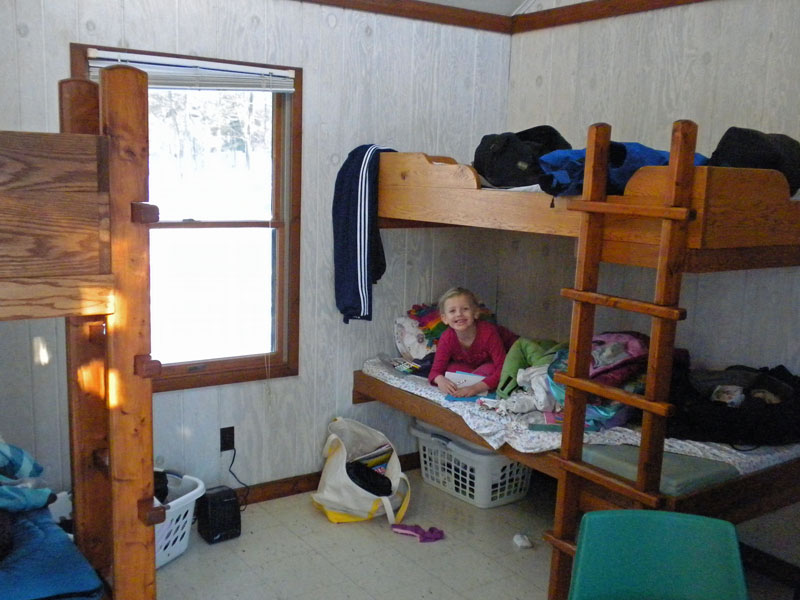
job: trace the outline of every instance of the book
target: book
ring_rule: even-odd
[[[385,463],[385,457],[392,455],[392,447],[390,443],[386,443],[370,451],[364,453],[356,457],[351,458],[351,460],[361,462],[365,464],[372,462],[374,465],[376,460],[383,458]]]
[[[446,378],[455,383],[458,388],[466,387],[482,381],[485,377],[477,374],[460,371],[448,371],[444,374]]]

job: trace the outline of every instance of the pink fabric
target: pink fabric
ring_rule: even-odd
[[[595,378],[599,375],[605,372],[617,369],[623,365],[633,362],[646,362],[648,353],[649,337],[638,332],[606,332],[594,336],[592,340],[593,348],[593,359],[590,368],[590,378]],[[598,364],[594,357],[594,353],[597,349],[606,344],[618,344],[624,347],[625,351],[625,356],[620,357],[612,363]]]
[[[403,535],[408,535],[413,537],[417,537],[419,541],[424,543],[437,541],[445,537],[444,532],[438,528],[432,527],[427,530],[418,525],[391,524],[391,528],[393,532]]]
[[[496,326],[492,323],[478,320],[476,324],[476,337],[469,349],[464,349],[459,342],[456,332],[449,327],[442,334],[438,342],[433,364],[428,378],[431,385],[438,375],[442,375],[449,370],[457,370],[485,375],[484,381],[491,391],[498,385],[506,353]]]

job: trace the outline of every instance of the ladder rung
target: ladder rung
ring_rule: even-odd
[[[641,395],[628,392],[620,388],[610,386],[590,380],[576,377],[572,377],[563,372],[556,372],[554,378],[556,382],[571,387],[611,400],[615,400],[636,408],[664,417],[668,417],[674,414],[675,409],[674,405],[664,402],[654,402]]]
[[[654,218],[681,221],[688,221],[696,219],[696,210],[689,208],[668,206],[625,204],[612,202],[575,200],[567,203],[567,209],[592,213],[614,214],[645,218]]]
[[[543,533],[543,538],[555,548],[560,551],[571,556],[574,556],[576,552],[576,544],[572,541],[558,538],[554,534],[552,530],[548,530]]]
[[[567,471],[628,498],[650,508],[659,508],[663,501],[661,495],[648,493],[638,489],[614,475],[605,472],[583,462],[567,460],[559,456],[557,460],[562,468]]]
[[[594,304],[648,315],[654,317],[677,321],[686,319],[686,309],[665,306],[643,301],[607,295],[602,293],[583,291],[570,288],[561,289],[561,295],[572,300]]]

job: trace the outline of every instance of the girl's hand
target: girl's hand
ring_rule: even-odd
[[[441,392],[447,395],[454,395],[458,390],[455,383],[448,379],[442,375],[440,375],[435,378],[434,382],[437,386]]]
[[[488,391],[486,384],[481,381],[472,385],[457,389],[456,391],[451,393],[452,396],[461,398],[465,397],[469,397],[476,396],[484,392]]]

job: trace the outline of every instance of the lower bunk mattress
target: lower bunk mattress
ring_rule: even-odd
[[[469,427],[495,449],[507,444],[518,452],[537,453],[558,449],[561,442],[561,432],[542,428],[545,421],[544,415],[537,411],[521,414],[500,414],[470,401],[450,401],[424,378],[400,372],[376,357],[366,361],[362,369],[363,373],[399,389],[425,398],[459,415]],[[759,471],[800,457],[800,444],[777,446],[763,446],[747,450],[735,449],[729,445],[667,438],[665,448],[660,492],[672,496],[681,496],[705,487]],[[584,461],[628,479],[636,479],[640,434],[635,428],[616,427],[584,434]]]
[[[63,529],[55,523],[48,509],[44,508],[12,514],[12,544],[10,553],[0,562],[0,596],[4,600],[44,600],[68,598],[72,600],[97,600],[103,597],[104,591],[100,578]]]

